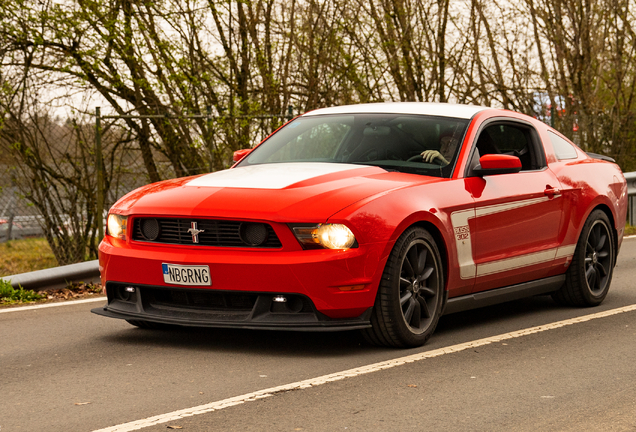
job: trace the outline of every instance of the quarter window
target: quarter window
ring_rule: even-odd
[[[577,159],[578,155],[574,147],[568,142],[564,139],[560,137],[552,132],[549,132],[550,139],[554,150],[556,155],[559,160],[570,159]]]

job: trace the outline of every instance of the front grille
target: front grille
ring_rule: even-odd
[[[199,246],[266,248],[278,248],[283,247],[272,227],[267,224],[262,224],[267,230],[266,242],[256,245],[244,240],[241,235],[241,225],[246,224],[254,224],[246,222],[204,219],[166,218],[135,218],[132,236],[132,240],[155,243],[176,244]],[[159,235],[150,241],[142,232],[141,225],[143,221],[155,219],[159,225]],[[189,231],[194,221],[199,232],[197,237],[198,243],[194,242],[193,236]]]

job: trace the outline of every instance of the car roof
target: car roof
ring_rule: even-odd
[[[310,116],[328,114],[349,114],[372,113],[395,114],[414,114],[456,118],[469,119],[473,117],[476,113],[492,108],[487,107],[471,105],[444,103],[414,102],[389,102],[385,103],[377,103],[349,105],[318,109],[308,112],[302,116]]]

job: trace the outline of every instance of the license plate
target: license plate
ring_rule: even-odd
[[[162,263],[164,282],[170,284],[194,286],[211,286],[211,280],[209,266],[205,265],[198,265],[194,266],[180,265],[166,263]]]

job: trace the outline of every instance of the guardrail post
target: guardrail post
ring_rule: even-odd
[[[11,188],[8,206],[8,222],[6,242],[13,240],[13,228],[15,216],[15,211],[18,203],[17,194],[16,180],[15,175],[15,168],[12,168],[10,176],[11,180]]]
[[[7,234],[6,241],[11,241],[12,239],[12,233],[14,221],[15,213],[14,208],[15,204],[11,205],[11,203],[10,202],[8,211],[9,213],[8,221]],[[15,194],[13,190],[15,188],[12,188],[12,196],[9,198],[14,204],[16,200],[15,195]]]
[[[96,212],[98,231],[98,242],[104,237],[104,219],[103,215],[104,207],[104,193],[102,148],[101,137],[101,111],[100,107],[96,107],[96,121],[95,125],[96,129],[95,138],[95,142],[97,185],[97,195]]]
[[[628,217],[627,221],[631,226],[636,226],[636,172],[628,172],[623,174],[626,180],[628,189]]]

